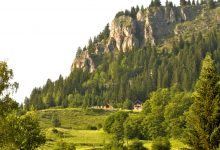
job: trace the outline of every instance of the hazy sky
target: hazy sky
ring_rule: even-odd
[[[42,86],[48,78],[55,80],[58,78],[61,73],[65,78],[70,72],[70,67],[75,55],[76,49],[80,46],[82,47],[87,44],[89,38],[93,37],[103,30],[106,24],[111,22],[117,12],[121,10],[129,9],[133,6],[140,5],[138,6],[144,5],[145,7],[149,5],[150,0],[0,0],[0,60],[6,60],[9,66],[14,72],[14,80],[19,83],[18,93],[13,96],[17,101],[22,102],[25,96],[29,96],[33,88]],[[161,2],[164,4],[165,0]],[[179,0],[175,2],[178,4]]]

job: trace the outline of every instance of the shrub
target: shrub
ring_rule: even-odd
[[[53,128],[52,131],[53,133],[57,134],[59,131],[55,128]]]
[[[54,127],[60,127],[61,125],[61,123],[58,117],[54,116],[53,116],[51,121]]]
[[[128,150],[149,150],[143,146],[143,143],[138,140],[135,140],[130,146],[129,144]]]
[[[101,129],[102,128],[102,124],[100,123],[98,123],[97,128],[97,129]]]
[[[152,150],[170,150],[171,149],[171,145],[169,140],[166,138],[158,137],[160,138],[155,139],[152,144]]]
[[[88,130],[97,130],[97,127],[95,126],[89,125],[85,128]]]

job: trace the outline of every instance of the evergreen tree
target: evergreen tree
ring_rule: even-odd
[[[187,5],[191,5],[191,1],[189,0],[188,0]]]
[[[205,57],[205,58],[202,64],[202,67],[199,79],[197,82],[195,90],[193,94],[194,101],[187,115],[187,120],[186,118],[187,124],[188,133],[187,136],[187,142],[195,149],[213,150],[217,148],[219,146],[220,140],[219,142],[220,136],[220,99],[219,101],[220,95],[219,91],[220,89],[219,82],[219,78],[217,75],[216,68],[214,67],[214,63],[209,54]]]
[[[195,0],[192,0],[192,5],[195,5]]]
[[[209,0],[208,3],[209,8],[211,9],[215,8],[215,4],[214,0]]]
[[[187,3],[186,0],[180,0],[180,6],[186,6]]]
[[[161,6],[161,1],[159,0],[154,0],[154,6],[157,7]]]
[[[151,0],[151,2],[149,6],[150,7],[154,7],[154,2],[155,1]]]
[[[169,4],[168,0],[166,0],[165,5],[167,8],[168,6],[168,2]]]

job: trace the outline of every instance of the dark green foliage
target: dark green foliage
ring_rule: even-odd
[[[180,0],[180,6],[186,6],[187,4],[186,0]]]
[[[160,7],[161,5],[161,1],[159,0],[152,0],[149,6],[150,7]]]
[[[83,50],[82,50],[80,46],[77,50],[76,55],[76,57],[79,57],[81,55]]]
[[[123,11],[119,11],[115,16],[115,18],[119,18],[119,17],[124,15],[124,12]]]
[[[125,16],[123,15],[128,16],[130,16],[132,18],[136,18],[136,16],[139,10],[140,10],[138,5],[135,9],[135,7],[131,7],[131,10],[130,11],[126,9],[125,11],[119,11],[115,16],[115,18],[119,18],[121,16]]]
[[[191,93],[186,93],[177,91],[175,94],[171,94],[172,96],[170,97],[172,97],[169,104],[166,106],[164,114],[166,127],[166,131],[168,134],[168,136],[173,138],[178,139],[184,138],[184,132],[186,124],[185,117],[185,112],[188,111],[192,103]]]
[[[217,72],[212,59],[210,55],[208,54],[203,61],[199,79],[197,82],[194,93],[193,94],[193,103],[187,115],[187,126],[188,132],[186,140],[194,149],[208,149],[212,150],[216,149],[219,145],[220,141],[219,142],[220,136],[220,105],[219,96],[220,98],[219,92],[220,88],[219,83],[219,76],[217,76]]]
[[[191,94],[189,93],[182,92],[178,85],[174,85],[169,89],[160,89],[155,92],[151,93],[151,95],[149,99],[145,101],[143,108],[143,113],[145,114],[145,118],[140,120],[142,120],[142,124],[140,122],[138,127],[142,128],[141,132],[144,136],[144,139],[153,139],[159,136],[162,137],[171,137],[176,139],[180,139],[183,138],[186,124],[185,117],[185,112],[189,110],[189,107],[192,105]],[[136,129],[138,134],[139,130]],[[130,131],[134,131],[131,128]]]
[[[1,136],[0,141],[0,145],[1,149],[11,149],[30,150],[35,149],[40,146],[40,145],[45,143],[45,137],[41,132],[38,121],[35,114],[34,114],[30,112],[26,114],[22,110],[21,112],[18,106],[18,103],[13,100],[10,96],[11,92],[15,91],[17,89],[18,85],[17,83],[11,83],[10,81],[13,77],[13,73],[11,69],[10,70],[5,62],[0,62],[0,95],[0,134]]]
[[[151,114],[150,112],[147,116],[147,123],[148,133],[151,138],[155,138],[159,136],[166,136],[166,130],[164,125],[163,124],[164,120],[165,122],[164,114],[166,105],[169,103],[170,98],[170,94],[168,90],[169,89],[160,89],[157,91],[152,93],[150,99],[148,100],[150,104],[151,108]]]
[[[161,1],[159,0],[154,0],[154,6],[158,7],[161,6]]]
[[[97,130],[97,127],[96,126],[88,125],[86,129],[89,130]]]
[[[31,150],[36,148],[40,146],[39,145],[43,144],[46,142],[45,135],[41,133],[41,132],[38,121],[35,114],[29,113],[20,117],[14,116],[16,115],[11,115],[7,117],[6,122],[5,130],[7,130],[8,138],[9,141],[8,142],[15,145],[15,147],[21,150]]]
[[[114,139],[116,140],[113,140],[118,142],[115,144],[123,144],[124,142],[124,123],[126,120],[128,116],[129,115],[125,112],[118,112],[116,113],[115,113],[109,116],[108,117],[105,122],[103,128],[103,130],[107,132],[108,133],[112,133],[114,135]]]
[[[54,127],[60,127],[61,125],[60,119],[56,116],[53,116],[51,120],[52,123]]]
[[[136,139],[134,138],[142,139],[146,139],[146,136],[144,131],[143,130],[144,128],[142,124],[144,118],[145,117],[141,116],[131,117],[131,116],[125,121],[124,126],[124,134],[126,139]]]
[[[133,105],[131,101],[131,100],[128,99],[124,101],[123,105],[123,109],[133,110],[131,109],[133,109]]]
[[[148,149],[144,147],[142,142],[137,140],[135,140],[130,146],[129,144],[128,150],[146,150]]]
[[[115,138],[113,138],[110,143],[104,145],[104,150],[126,150],[128,149],[124,146],[123,145],[123,144],[118,142]]]
[[[152,144],[152,148],[151,146],[152,150],[170,150],[171,149],[171,145],[168,139],[166,138],[162,138],[158,137],[160,138],[155,139]]]
[[[214,0],[209,0],[208,3],[209,8],[211,9],[215,8],[215,4]]]
[[[144,101],[149,98],[151,92],[161,88],[165,88],[170,87],[174,84],[178,83],[181,89],[187,92],[192,90],[199,75],[199,69],[201,65],[201,61],[207,52],[211,52],[216,62],[216,66],[220,64],[219,56],[220,58],[219,37],[218,30],[214,30],[205,36],[200,33],[198,34],[193,34],[191,38],[185,39],[185,37],[180,36],[178,40],[174,42],[173,49],[171,53],[166,52],[166,51],[158,53],[160,50],[154,47],[148,46],[142,49],[135,49],[125,53],[116,51],[108,53],[90,54],[97,66],[95,71],[90,74],[88,70],[76,69],[64,80],[61,75],[57,81],[53,82],[49,80],[46,85],[40,88],[35,88],[32,92],[30,96],[26,101],[25,108],[33,106],[36,109],[42,109],[55,106],[70,107],[81,107],[100,106],[108,104],[111,104],[116,107],[122,107],[126,100],[132,101],[137,100]],[[105,31],[107,37],[109,31],[108,26],[107,25]],[[220,67],[218,67],[218,72],[220,73]]]

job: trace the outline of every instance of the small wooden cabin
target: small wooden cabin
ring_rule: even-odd
[[[141,101],[137,100],[133,103],[133,110],[140,111],[142,110],[143,104]]]

